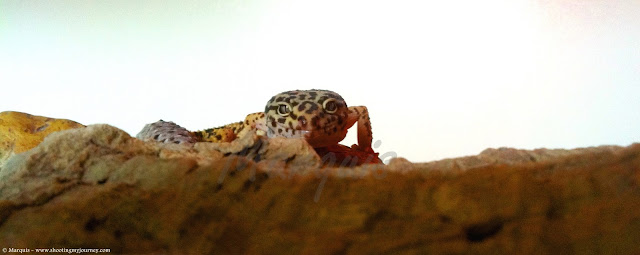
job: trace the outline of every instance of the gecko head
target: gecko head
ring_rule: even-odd
[[[265,109],[267,132],[268,137],[285,137],[292,138],[296,137],[305,138],[308,143],[315,148],[320,147],[324,147],[336,144],[345,138],[348,129],[347,122],[349,111],[347,104],[341,96],[334,92],[326,90],[295,90],[280,93],[272,97],[268,102]]]

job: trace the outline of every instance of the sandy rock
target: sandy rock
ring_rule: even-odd
[[[571,150],[542,150],[490,149],[476,156],[416,164],[401,158],[392,159],[389,165],[369,164],[351,167],[322,167],[322,161],[304,141],[292,139],[268,140],[252,135],[233,143],[223,144],[197,143],[191,145],[144,142],[108,125],[94,125],[54,133],[33,149],[11,157],[0,171],[0,243],[18,247],[69,247],[110,248],[112,253],[227,254],[363,254],[560,254],[583,253],[640,254],[640,144],[624,147],[600,147]]]
[[[574,155],[593,153],[615,152],[624,148],[617,146],[598,146],[600,147],[580,148],[570,150],[562,149],[547,149],[525,150],[504,147],[496,149],[490,148],[483,151],[478,155],[457,158],[447,159],[437,161],[415,164],[423,169],[453,171],[457,172],[494,165],[507,164],[517,164],[535,162],[540,162],[552,160],[563,157]]]
[[[55,119],[18,112],[7,111],[5,112],[0,112],[0,166],[11,156],[28,150],[36,146],[48,135],[57,131],[74,128],[84,127],[83,125],[73,121],[64,119]]]

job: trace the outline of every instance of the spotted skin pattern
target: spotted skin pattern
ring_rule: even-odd
[[[212,128],[199,131],[192,132],[196,137],[199,141],[208,142],[230,142],[245,135],[252,129],[256,129],[260,130],[262,126],[257,123],[263,123],[265,115],[264,113],[254,113],[247,115],[244,122],[238,122],[215,128]]]
[[[230,142],[247,134],[250,130],[255,129],[259,135],[266,135],[270,138],[276,137],[299,138],[304,138],[312,147],[317,148],[325,147],[337,144],[345,138],[348,129],[357,122],[358,144],[355,148],[364,151],[371,151],[372,135],[370,119],[367,108],[363,106],[348,107],[343,98],[335,92],[327,90],[294,90],[280,93],[274,96],[267,102],[264,112],[248,114],[244,122],[239,122],[215,128],[192,132],[199,141],[216,142]]]

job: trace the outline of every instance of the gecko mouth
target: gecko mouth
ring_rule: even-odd
[[[292,138],[304,138],[313,148],[320,147],[324,147],[336,144],[343,140],[346,134],[346,129],[343,133],[343,128],[336,124],[331,123],[333,124],[325,125],[319,128],[307,127],[307,129],[294,129],[281,127],[279,126],[273,129],[273,136]]]
[[[338,125],[334,124],[332,125],[328,125],[321,128],[310,130],[306,132],[305,138],[308,143],[314,147],[324,147],[337,144],[344,139],[346,135],[346,131]]]
[[[272,129],[273,136],[291,138],[306,138],[309,133],[311,132],[310,130],[306,130],[294,129],[282,127],[278,127]]]

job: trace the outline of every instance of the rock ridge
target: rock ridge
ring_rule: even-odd
[[[114,253],[137,254],[161,253],[178,254],[226,253],[273,254],[484,254],[488,253],[548,254],[595,253],[640,254],[640,172],[640,143],[625,147],[607,146],[567,150],[521,150],[509,148],[487,149],[479,155],[424,163],[412,163],[399,157],[386,165],[374,164],[349,167],[323,166],[322,158],[302,140],[288,139],[264,140],[255,135],[231,144],[196,143],[191,146],[144,142],[111,125],[99,124],[52,133],[34,148],[12,155],[0,168],[0,243],[16,247],[68,247],[109,248]]]

